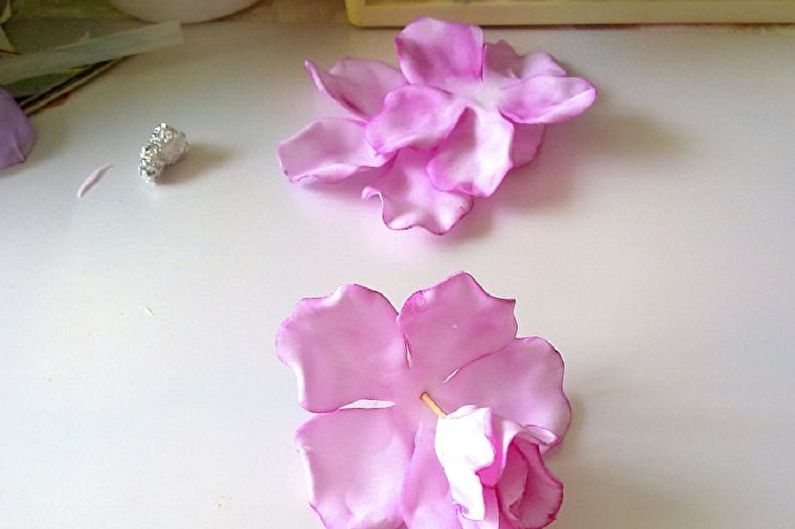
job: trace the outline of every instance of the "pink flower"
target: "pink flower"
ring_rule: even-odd
[[[329,297],[303,299],[278,331],[276,345],[279,358],[296,372],[300,405],[316,414],[298,430],[297,443],[310,477],[310,502],[328,529],[396,529],[405,523],[407,529],[449,529],[496,528],[494,506],[502,505],[503,529],[542,527],[555,518],[562,496],[562,486],[545,468],[540,455],[563,439],[570,420],[570,407],[562,389],[563,363],[557,351],[541,337],[516,338],[515,301],[492,297],[469,275],[462,272],[431,288],[412,294],[399,313],[382,294],[358,285],[342,286]],[[459,410],[444,418],[444,410]]]
[[[540,437],[517,423],[498,416],[491,409],[465,406],[438,421],[435,443],[436,454],[451,486],[451,498],[461,508],[460,515],[464,520],[481,520],[481,526],[509,529],[514,527],[527,528],[543,527],[554,521],[563,498],[563,485],[545,466],[541,453],[546,444],[543,433]]]
[[[596,89],[584,79],[570,77],[550,55],[538,52],[520,57],[507,42],[485,43],[481,28],[422,18],[407,26],[396,39],[400,71],[380,62],[343,59],[326,72],[307,62],[308,69],[320,91],[326,93],[355,115],[352,119],[329,118],[315,122],[279,146],[278,154],[283,169],[293,183],[311,177],[326,182],[336,182],[368,170],[373,178],[362,194],[363,198],[381,197],[384,221],[392,230],[421,226],[438,235],[446,232],[471,209],[474,197],[487,197],[494,193],[509,170],[532,161],[540,146],[546,125],[573,118],[588,108],[596,98]]]

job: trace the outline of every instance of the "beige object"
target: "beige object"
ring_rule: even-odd
[[[174,20],[184,23],[190,23],[208,21],[229,15],[246,8],[258,2],[260,0],[171,0],[167,1],[159,0],[109,0],[115,7],[137,18],[153,22],[158,22]]]
[[[788,23],[795,22],[795,0],[546,0],[473,0],[466,2],[451,0],[345,0],[350,23],[361,26],[401,26],[421,16],[428,16],[482,25],[543,25],[566,24],[647,24],[692,23]]]

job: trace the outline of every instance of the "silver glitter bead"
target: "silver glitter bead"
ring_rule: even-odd
[[[187,151],[189,146],[184,133],[162,122],[153,131],[148,141],[141,149],[138,170],[140,175],[151,182],[156,182],[167,165],[171,165],[179,161]]]

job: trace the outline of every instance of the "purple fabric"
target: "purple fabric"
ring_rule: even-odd
[[[10,93],[0,88],[0,170],[23,162],[32,150],[36,135],[33,127],[28,118],[23,113]]]

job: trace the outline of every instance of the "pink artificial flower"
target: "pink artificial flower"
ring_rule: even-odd
[[[543,527],[553,522],[563,500],[563,484],[545,467],[541,452],[547,441],[515,422],[500,417],[489,408],[465,406],[438,421],[435,443],[437,457],[451,485],[451,498],[461,509],[460,516],[467,521],[476,520],[489,527],[512,528],[534,528]]]
[[[316,415],[299,428],[296,439],[310,478],[310,502],[328,529],[396,529],[404,524],[409,529],[495,529],[493,508],[498,502],[502,529],[528,529],[545,526],[555,518],[562,496],[562,486],[545,468],[540,456],[562,440],[570,421],[570,407],[562,389],[563,363],[557,351],[541,337],[516,338],[517,325],[513,312],[515,301],[491,297],[469,274],[460,273],[437,285],[410,295],[399,314],[382,294],[358,285],[342,286],[329,297],[301,299],[294,312],[279,328],[276,343],[278,357],[296,372],[300,405]],[[459,410],[445,417],[443,410]]]
[[[440,235],[446,232],[472,208],[473,198],[493,195],[509,169],[529,163],[537,154],[547,124],[571,119],[586,110],[595,100],[596,90],[586,79],[567,77],[564,69],[546,52],[519,56],[507,42],[484,43],[482,29],[423,17],[403,29],[396,39],[400,71],[380,62],[344,59],[325,72],[309,62],[305,63],[317,87],[355,115],[353,119],[329,118],[317,121],[279,145],[278,154],[282,168],[293,183],[311,177],[324,182],[336,182],[368,170],[373,176],[362,197],[380,196],[384,223],[394,230],[420,226]]]

